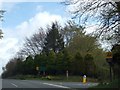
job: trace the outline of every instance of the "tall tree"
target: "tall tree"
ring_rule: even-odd
[[[29,56],[27,55],[31,55],[35,56],[37,54],[41,53],[44,45],[44,41],[46,34],[45,36],[45,31],[44,33],[42,28],[40,28],[38,33],[33,34],[30,38],[26,38],[24,45],[25,46],[21,49],[22,50],[17,53],[25,55]]]
[[[48,53],[47,62],[47,70],[49,74],[56,74],[56,67],[57,61],[56,63],[57,58],[56,60],[56,55],[54,51],[52,50]]]
[[[73,36],[69,43],[69,46],[67,47],[68,49],[71,53],[76,52],[74,54],[78,52],[80,52],[82,55],[83,57],[87,52],[91,52],[97,48],[98,48],[97,42],[96,38],[89,35],[86,35],[84,30],[83,30],[80,28],[75,28],[77,29],[75,34]]]
[[[70,43],[71,39],[73,39],[73,38],[78,31],[81,30],[81,31],[85,29],[83,28],[85,27],[79,26],[73,21],[68,21],[65,26],[63,30],[62,28],[62,31],[61,31],[64,38],[65,43],[65,47],[68,47]]]
[[[35,74],[35,70],[36,72],[35,68],[36,70],[33,58],[30,56],[29,55],[23,63],[25,64],[23,64],[24,70],[24,74]]]
[[[98,38],[99,36],[104,37],[105,41],[106,40],[112,41],[113,44],[120,43],[120,1],[114,0],[86,0],[88,1],[84,0],[66,0],[65,4],[70,6],[70,12],[75,15],[74,16],[73,18],[77,18],[79,19],[79,23],[85,24],[89,24],[91,23],[95,25],[99,26],[97,30],[96,29],[95,33]],[[94,22],[91,22],[92,21]]]
[[[51,49],[52,50],[57,53],[58,52],[62,50],[63,50],[64,46],[64,43],[62,35],[60,34],[60,30],[61,30],[59,25],[57,24],[59,23],[52,23],[52,24],[51,28],[48,28],[48,32],[45,40],[43,52],[44,51],[48,53]]]

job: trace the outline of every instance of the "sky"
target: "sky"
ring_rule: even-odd
[[[57,21],[62,25],[69,19],[70,19],[70,14],[67,13],[66,10],[65,6],[59,2],[0,2],[0,9],[3,9],[7,11],[4,14],[4,20],[0,26],[0,29],[1,27],[4,34],[2,35],[4,36],[0,41],[0,74],[2,71],[2,67],[3,67],[8,63],[9,59],[13,57],[16,53],[22,46],[26,37],[29,37],[36,32],[41,27],[45,27],[46,25],[50,25],[52,22]]]
[[[64,25],[67,21],[71,19],[71,14],[67,11],[68,9],[69,8],[60,3],[61,0],[44,0],[44,2],[42,2],[43,0],[7,0],[0,0],[0,9],[6,10],[6,12],[4,14],[4,20],[0,26],[0,29],[1,27],[4,34],[2,35],[4,36],[0,41],[0,75],[2,72],[2,67],[6,67],[5,66],[12,57],[15,56],[16,52],[18,52],[22,46],[26,37],[29,37],[35,33],[41,27],[46,27],[46,26],[51,24],[52,22],[57,21],[62,25]],[[93,30],[95,30],[96,26],[94,26],[86,29],[86,31],[90,33]]]

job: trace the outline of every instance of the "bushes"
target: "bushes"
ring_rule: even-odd
[[[39,71],[41,76],[42,75],[43,75],[45,71],[46,75],[66,75],[66,72],[68,69],[69,75],[78,75],[83,76],[84,74],[88,76],[89,77],[94,77],[94,78],[98,77],[102,75],[103,76],[105,76],[106,74],[103,75],[103,74],[105,70],[101,69],[95,65],[93,56],[90,54],[86,54],[84,58],[78,51],[75,55],[76,56],[70,56],[70,52],[69,54],[67,50],[65,50],[58,53],[55,53],[52,51],[46,55],[44,53],[38,54],[33,60],[31,56],[28,56],[25,61],[21,61],[20,63],[16,63],[16,69],[15,73],[14,72],[12,72],[13,71],[15,70],[11,70],[10,72],[15,74],[9,74],[9,71],[7,71],[3,73],[3,77],[7,77],[21,74],[22,75],[37,75]],[[39,70],[37,72],[36,68],[37,64],[39,66]],[[44,67],[44,71],[43,69]],[[17,71],[18,69],[18,73]]]

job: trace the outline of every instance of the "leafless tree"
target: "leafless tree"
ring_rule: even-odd
[[[39,32],[32,35],[32,37],[28,38],[26,38],[24,45],[24,47],[18,52],[22,55],[26,55],[25,56],[31,55],[35,56],[34,55],[41,53],[42,50],[44,45],[44,40],[46,35],[45,32],[44,33],[42,28],[38,30],[40,31]]]
[[[5,11],[6,10],[0,10],[0,20],[2,23],[3,19],[3,15]],[[0,39],[4,36],[2,35],[3,33],[1,29],[0,30]],[[1,28],[1,27],[0,26],[0,28]]]
[[[120,43],[120,1],[118,0],[66,0],[65,3],[70,8],[69,12],[73,14],[73,19],[79,19],[79,24],[83,24],[84,25],[93,23],[91,24],[97,24],[98,28],[94,33],[97,37],[101,37],[103,36],[105,40],[109,40],[113,41],[114,45],[116,43]]]

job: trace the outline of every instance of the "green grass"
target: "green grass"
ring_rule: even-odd
[[[82,76],[70,76],[67,78],[66,76],[60,75],[51,75],[43,77],[44,76],[40,76],[26,75],[17,75],[13,77],[9,77],[15,79],[28,80],[44,80],[55,81],[59,81],[72,82],[82,82],[83,78]],[[92,78],[88,78],[87,76],[87,82],[97,82],[97,79]]]
[[[47,80],[55,81],[59,81],[72,82],[82,82],[83,77],[81,76],[70,76],[67,78],[66,76],[60,75],[56,75],[58,76],[50,76],[38,78],[38,79]],[[87,81],[92,82],[97,82],[97,80],[93,78],[87,78]]]
[[[101,83],[97,86],[91,88],[120,88],[120,79],[115,79],[117,80],[113,80],[112,82],[105,82]]]

